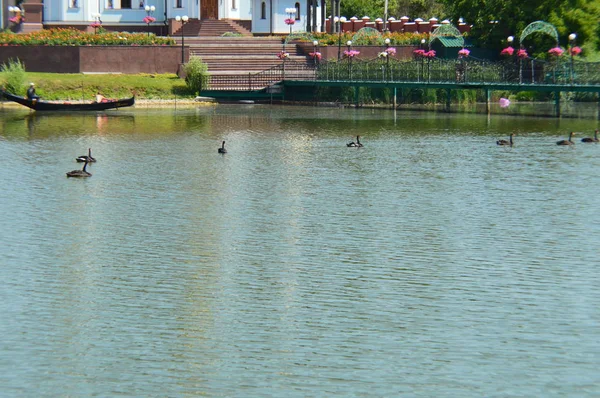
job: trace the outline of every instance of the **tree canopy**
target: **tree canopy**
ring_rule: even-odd
[[[468,23],[473,25],[471,36],[478,44],[490,47],[497,47],[506,44],[506,38],[510,35],[517,37],[530,22],[541,20],[551,23],[557,28],[560,38],[560,44],[564,46],[568,45],[568,35],[576,32],[578,44],[583,44],[590,50],[598,50],[600,43],[599,39],[600,29],[598,22],[600,18],[600,2],[595,0],[451,0],[441,0],[447,7],[452,18],[456,20],[461,17]]]
[[[405,15],[414,18],[419,18],[427,19],[433,17],[443,18],[445,14],[444,10],[445,6],[437,0],[388,0],[388,15],[397,18]],[[385,0],[341,0],[341,14],[347,17],[357,16],[358,17],[368,16],[373,18],[384,17]]]
[[[557,28],[562,46],[568,46],[568,34],[577,33],[577,44],[584,47],[585,51],[589,53],[597,52],[600,48],[600,1],[596,0],[403,0],[388,0],[388,15],[398,18],[405,15],[413,19],[419,17],[425,19],[436,17],[441,20],[446,18],[456,21],[462,17],[468,24],[473,25],[470,36],[477,45],[495,48],[506,46],[506,37],[511,36],[518,38],[525,27],[534,21],[541,20],[551,23]],[[341,15],[348,17],[356,16],[360,18],[365,15],[374,18],[383,17],[385,0],[341,0]],[[544,41],[535,37],[531,40]]]

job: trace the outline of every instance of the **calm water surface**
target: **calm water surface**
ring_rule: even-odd
[[[536,118],[319,108],[289,108],[254,105],[222,106],[205,108],[124,110],[98,116],[94,114],[34,115],[15,109],[0,109],[0,357],[0,395],[10,397],[71,396],[114,396],[319,397],[325,396],[504,397],[600,397],[600,226],[599,197],[600,145],[555,146],[571,129],[589,137],[598,124],[595,120]],[[88,167],[90,179],[67,179],[64,173],[82,166],[73,160],[90,146],[98,162]],[[514,148],[496,147],[495,140],[517,133]],[[360,133],[365,147],[357,150],[344,145]],[[222,140],[227,141],[227,155],[216,154]]]

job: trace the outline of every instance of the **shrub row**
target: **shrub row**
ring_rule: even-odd
[[[74,46],[97,45],[113,45],[128,46],[151,45],[176,45],[175,40],[171,38],[161,37],[144,33],[108,32],[96,33],[89,33],[73,29],[51,29],[23,34],[17,34],[7,31],[0,32],[0,46],[17,45],[39,45]]]

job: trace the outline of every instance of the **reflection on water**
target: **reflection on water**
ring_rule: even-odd
[[[7,396],[196,396],[475,396],[596,396],[599,383],[599,271],[600,216],[596,210],[600,146],[594,144],[563,148],[554,144],[572,130],[590,136],[597,125],[588,119],[545,119],[473,115],[316,108],[293,108],[243,105],[180,110],[128,110],[101,114],[40,115],[6,110],[0,120],[0,248],[0,335],[0,385]],[[78,181],[64,176],[90,146],[98,162],[87,167],[94,177]],[[496,147],[495,141],[517,132],[514,148]],[[344,145],[358,134],[366,147],[357,150]],[[227,141],[228,154],[216,153],[222,140]]]

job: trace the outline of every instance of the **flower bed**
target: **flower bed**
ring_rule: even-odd
[[[429,39],[429,35],[424,33],[403,33],[395,32],[381,35],[363,36],[359,40],[353,41],[353,45],[368,46],[379,45],[383,45],[386,38],[389,38],[392,45],[398,46],[419,45],[422,39]],[[339,40],[343,45],[348,41],[352,41],[355,34],[355,32],[345,32],[340,35],[336,34],[322,33],[317,33],[313,34],[316,40],[318,40],[320,45],[327,46],[337,45]]]
[[[19,46],[36,45],[71,46],[102,45],[118,45],[122,46],[151,45],[160,45],[171,46],[176,44],[175,39],[153,36],[149,36],[145,33],[129,33],[107,32],[100,34],[88,33],[73,29],[50,29],[24,34],[17,34],[4,32],[0,33],[0,46],[15,45]]]

